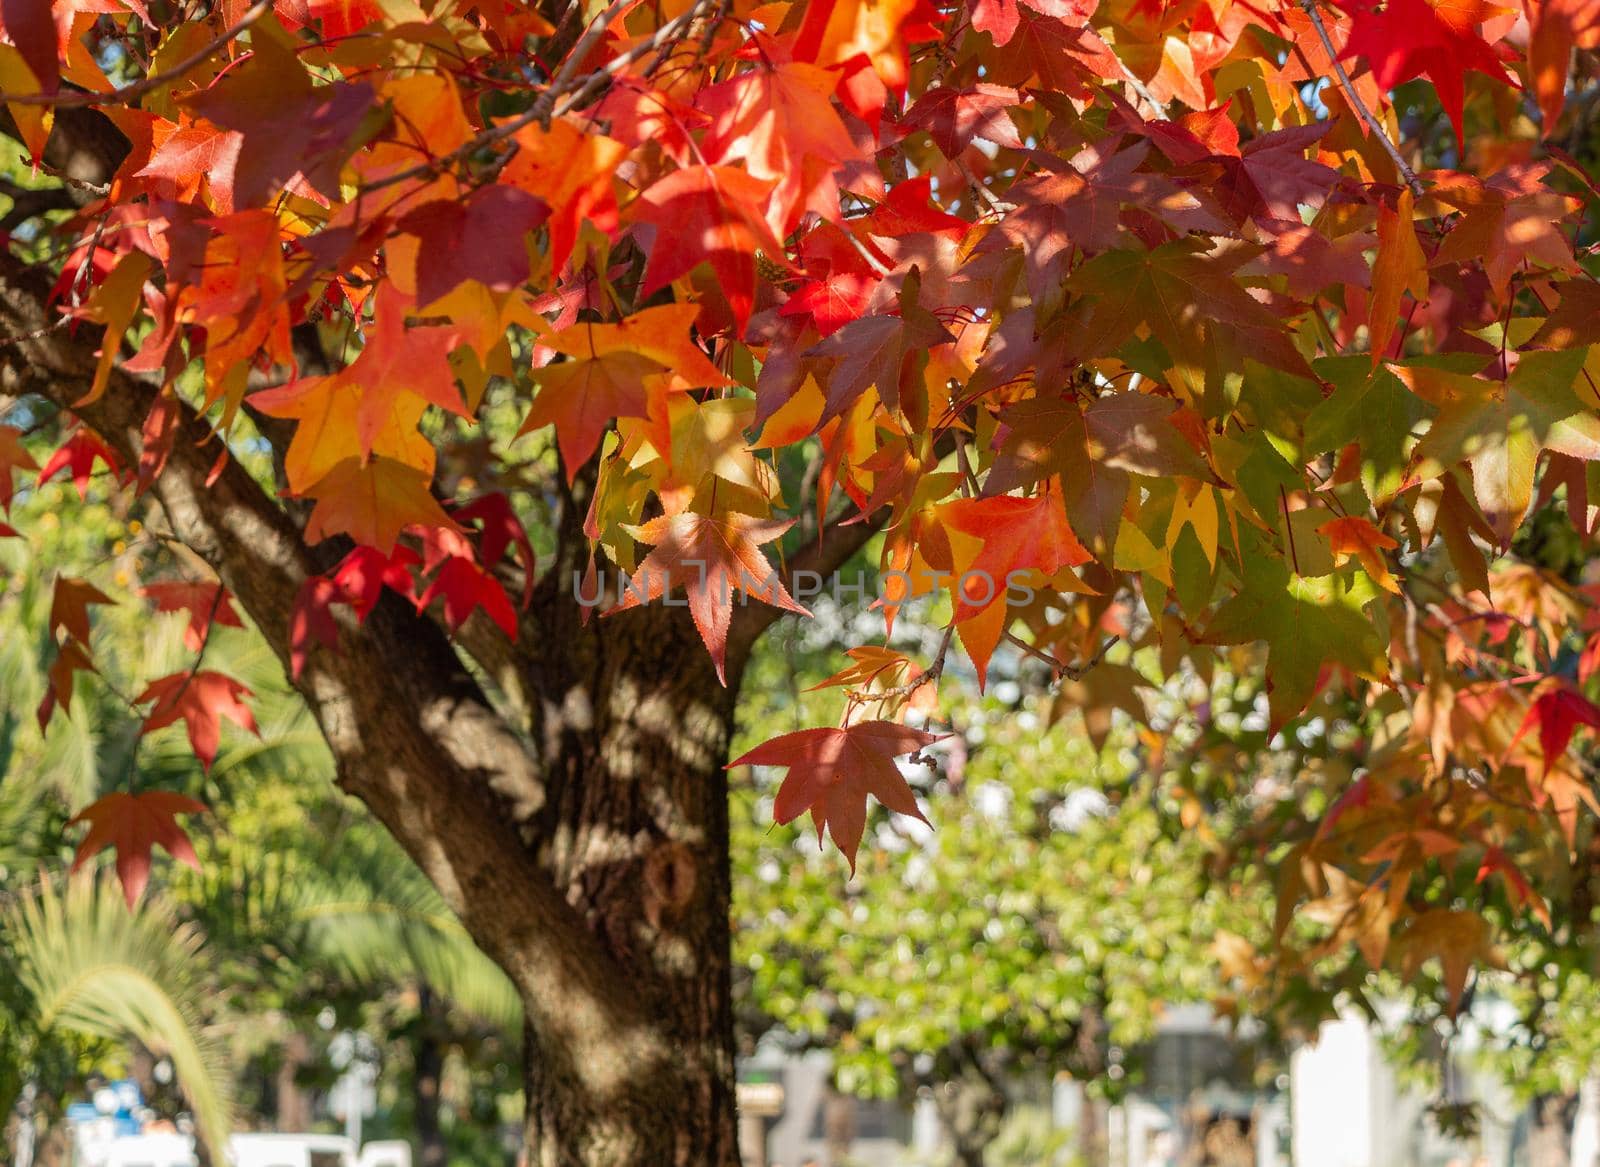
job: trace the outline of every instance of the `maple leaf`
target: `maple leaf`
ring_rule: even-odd
[[[184,643],[191,651],[200,651],[213,624],[226,627],[243,628],[243,623],[228,591],[216,582],[165,581],[140,588],[140,594],[153,601],[158,612],[188,612],[189,619],[184,630]]]
[[[825,829],[849,862],[852,874],[865,827],[866,801],[869,794],[891,810],[927,823],[905,778],[893,758],[918,751],[942,739],[937,735],[886,721],[867,721],[841,728],[816,728],[779,735],[733,760],[727,766],[752,765],[784,766],[789,769],[774,801],[774,820],[785,825],[809,809],[820,844]]]
[[[662,401],[671,381],[677,388],[721,387],[731,383],[690,340],[689,328],[699,312],[694,304],[670,304],[647,308],[613,324],[579,323],[541,337],[540,345],[573,359],[536,368],[533,375],[542,388],[518,432],[519,436],[553,424],[569,483],[598,446],[604,433],[618,417],[648,417],[663,410]]]
[[[17,470],[34,471],[39,469],[38,464],[22,443],[24,431],[12,426],[0,426],[0,508],[8,512],[15,494],[14,474]]]
[[[0,0],[0,28],[21,55],[41,92],[50,94],[58,91],[60,80],[60,47],[56,18],[52,10],[54,6],[49,0]]]
[[[1300,713],[1320,687],[1325,666],[1337,662],[1359,675],[1382,676],[1382,641],[1377,627],[1365,611],[1377,594],[1367,575],[1293,576],[1281,557],[1253,535],[1251,546],[1241,548],[1243,575],[1239,592],[1219,608],[1202,633],[1202,642],[1217,644],[1264,642],[1268,645],[1267,670],[1270,728],[1274,732]]]
[[[1464,213],[1441,242],[1432,262],[1481,263],[1496,295],[1505,296],[1513,274],[1537,264],[1557,271],[1574,272],[1579,269],[1570,244],[1556,225],[1581,204],[1540,184],[1549,167],[1545,165],[1504,170],[1484,182],[1471,175],[1453,174],[1442,177],[1429,193]]]
[[[1091,558],[1070,527],[1058,483],[1052,483],[1029,499],[1007,496],[955,500],[938,507],[939,518],[946,530],[965,537],[970,549],[955,547],[956,608],[953,616],[978,675],[980,688],[984,686],[989,659],[1004,630],[1009,590],[1029,572],[1037,572],[1047,579],[1062,569],[1086,563]]]
[[[1067,261],[1074,247],[1089,255],[1109,250],[1118,243],[1123,209],[1131,204],[1194,226],[1202,225],[1199,199],[1164,177],[1139,170],[1151,147],[1146,141],[1118,150],[1114,141],[1087,145],[1070,160],[1040,158],[1041,169],[1015,182],[1007,194],[1019,207],[1000,223],[997,239],[1021,247],[1031,295],[1046,303],[1066,273]]]
[[[200,864],[187,835],[175,820],[178,814],[205,814],[207,807],[196,800],[168,791],[150,791],[134,794],[119,792],[107,793],[78,812],[67,824],[88,823],[90,828],[76,850],[72,868],[75,872],[91,857],[109,846],[117,852],[116,869],[128,905],[131,910],[148,885],[153,846],[160,846],[176,860],[199,872]]]
[[[1381,89],[1390,91],[1403,82],[1425,75],[1431,80],[1460,142],[1464,101],[1464,73],[1470,69],[1500,80],[1510,80],[1498,57],[1478,31],[1483,22],[1506,11],[1486,0],[1388,0],[1381,4],[1373,0],[1341,0],[1352,16],[1351,33],[1341,57],[1365,56]]]
[[[112,475],[121,478],[122,470],[115,453],[97,434],[85,427],[80,427],[48,459],[39,473],[38,481],[41,485],[49,481],[63,470],[67,470],[81,499],[86,499],[89,481],[93,474],[94,462],[100,461]]]
[[[1009,51],[991,61],[988,76],[995,83],[1010,86],[1034,86],[1080,99],[1092,91],[1099,80],[1122,76],[1122,64],[1106,43],[1088,23],[1082,9],[1075,6],[1065,13],[1043,12],[1029,4],[1027,12],[1017,8],[1017,21],[1008,45]]]
[[[292,681],[298,681],[308,659],[313,639],[324,647],[337,650],[338,642],[338,625],[332,613],[332,604],[345,601],[346,596],[337,583],[325,576],[311,576],[300,586],[291,610],[289,624],[289,652]]]
[[[775,540],[792,525],[735,513],[719,517],[687,512],[660,517],[628,530],[639,540],[654,547],[634,574],[620,601],[604,614],[610,615],[659,598],[680,586],[685,589],[692,618],[724,683],[727,636],[731,625],[734,591],[739,591],[778,608],[808,616],[809,612],[790,596],[759,546]]]
[[[1393,213],[1385,206],[1379,207],[1378,246],[1372,277],[1372,296],[1369,303],[1368,322],[1372,362],[1375,367],[1388,353],[1403,295],[1407,291],[1419,302],[1428,296],[1427,261],[1416,238],[1412,195],[1409,189],[1401,192]]]
[[[1469,376],[1424,366],[1393,366],[1394,373],[1416,393],[1433,403],[1440,411],[1416,450],[1417,474],[1430,478],[1460,459],[1472,468],[1473,490],[1482,511],[1503,546],[1507,546],[1533,501],[1536,462],[1543,451],[1552,450],[1589,462],[1600,458],[1600,416],[1577,396],[1574,386],[1583,366],[1584,350],[1525,352],[1510,375],[1502,381]]]
[[[1165,348],[1178,388],[1197,399],[1203,395],[1208,345],[1224,338],[1259,361],[1293,372],[1307,371],[1304,358],[1286,342],[1275,316],[1231,278],[1228,262],[1198,254],[1192,244],[1180,240],[1149,251],[1115,250],[1099,255],[1078,266],[1066,282],[1067,288],[1083,295],[1082,308],[1071,326],[1070,347],[1086,356],[1107,355],[1117,350],[1143,323]]]
[[[409,600],[414,599],[414,582],[412,570],[421,560],[415,551],[406,546],[397,546],[390,552],[382,552],[369,546],[361,546],[351,551],[334,570],[331,577],[346,601],[352,605],[359,621],[365,622],[386,587]]]
[[[1505,965],[1492,943],[1489,923],[1482,915],[1463,909],[1435,908],[1421,914],[1404,931],[1399,939],[1402,952],[1401,975],[1408,980],[1414,979],[1427,959],[1436,958],[1440,961],[1451,1016],[1455,1015],[1465,992],[1467,979],[1474,965],[1482,963],[1497,968]]]
[[[979,83],[969,89],[959,89],[943,86],[930,90],[906,112],[902,123],[908,128],[927,129],[935,144],[946,157],[953,159],[962,154],[976,137],[1006,148],[1021,149],[1024,145],[1007,111],[1018,104],[1019,94],[1014,88]]]
[[[331,40],[347,37],[382,19],[385,10],[379,0],[307,0],[307,16],[320,24],[324,36]]]
[[[237,680],[210,669],[175,673],[152,681],[135,700],[136,704],[156,702],[143,722],[141,733],[149,733],[173,724],[180,719],[184,720],[191,747],[205,769],[209,770],[217,752],[220,740],[220,719],[225,717],[252,733],[259,733],[253,714],[241,698],[251,695],[251,691]]]
[[[710,266],[731,309],[737,329],[742,333],[754,306],[757,251],[776,262],[783,262],[783,249],[762,216],[774,186],[739,169],[723,166],[696,166],[675,171],[645,190],[633,206],[632,213],[639,222],[655,226],[655,237],[650,246],[641,296],[647,296],[704,263]]]
[[[451,511],[452,518],[462,524],[476,522],[483,524],[479,540],[479,560],[486,567],[492,567],[502,560],[514,547],[524,575],[523,608],[530,602],[535,581],[536,556],[525,527],[513,511],[508,497],[503,492],[491,492]]]
[[[1593,49],[1600,44],[1600,11],[1585,0],[1533,0],[1524,5],[1530,20],[1530,33],[1528,41],[1528,64],[1534,91],[1538,100],[1545,137],[1553,136],[1564,105],[1574,47]]]
[[[806,211],[814,211],[828,219],[840,218],[835,172],[861,156],[829,98],[838,86],[838,76],[815,65],[791,62],[744,73],[699,92],[694,104],[711,118],[700,148],[705,158],[719,166],[742,161],[746,175],[772,184],[768,220],[775,236],[787,235]]]
[[[494,576],[468,557],[450,556],[417,602],[418,611],[424,610],[437,598],[443,597],[446,622],[452,632],[458,631],[474,611],[479,608],[502,629],[508,638],[515,639],[517,634],[517,619],[515,610],[503,587]]]
[[[1564,349],[1600,343],[1600,284],[1584,279],[1576,279],[1555,284],[1560,292],[1560,301],[1528,342],[1528,347]],[[0,453],[0,469],[4,464],[4,456]],[[0,443],[5,439],[0,432]]]
[[[522,190],[499,184],[474,191],[466,200],[433,200],[411,210],[398,221],[398,229],[419,238],[415,276],[418,302],[422,305],[432,304],[469,279],[497,291],[507,291],[527,281],[530,269],[526,237],[550,215],[548,205]]]
[[[536,124],[521,128],[514,137],[519,149],[501,173],[501,181],[532,193],[549,208],[550,261],[556,273],[565,268],[583,223],[588,222],[608,236],[614,236],[618,225],[618,205],[613,182],[616,169],[626,155],[628,149],[615,139],[583,130],[564,120],[556,119],[547,130]]]
[[[553,425],[568,483],[573,481],[616,418],[650,416],[652,398],[665,390],[652,391],[651,382],[667,373],[665,366],[641,354],[623,351],[595,359],[569,361],[543,366],[533,374],[541,389],[519,430],[519,436]]]
[[[316,543],[334,534],[347,534],[356,542],[386,555],[390,554],[401,531],[411,525],[451,528],[456,526],[429,491],[430,475],[408,464],[377,455],[365,463],[351,457],[336,464],[307,491],[317,502],[306,524],[305,537],[308,543]]]
[[[880,399],[891,409],[900,409],[902,381],[920,379],[919,358],[925,361],[928,349],[955,339],[933,314],[916,303],[920,282],[913,273],[905,281],[899,315],[870,315],[848,323],[804,354],[836,362],[826,378],[826,403],[818,424],[825,423],[844,412],[871,387],[876,387]]]
[[[837,65],[864,55],[883,84],[892,92],[904,93],[908,78],[908,44],[936,38],[942,15],[928,0],[838,0],[832,3],[808,5],[792,51],[797,60],[812,61],[821,66]]]
[[[315,85],[290,46],[267,34],[252,39],[252,54],[206,90],[183,99],[189,109],[232,134],[235,140],[226,209],[262,205],[296,180],[328,201],[339,197],[339,170],[372,111],[379,110],[376,93],[365,81]],[[368,132],[376,132],[376,124],[367,125]]]
[[[1307,454],[1341,451],[1352,445],[1356,447],[1355,467],[1370,502],[1376,507],[1385,507],[1406,482],[1411,455],[1419,437],[1437,410],[1413,392],[1386,365],[1373,369],[1366,357],[1321,358],[1313,364],[1317,375],[1333,387],[1333,392],[1314,408],[1305,420],[1304,439]]]
[[[234,210],[233,186],[241,140],[237,133],[206,124],[170,125],[162,126],[149,158],[131,177],[152,180],[146,184],[158,195],[179,200],[196,199],[203,183],[209,189],[219,212],[226,214]]]
[[[75,685],[76,673],[82,671],[96,672],[91,658],[83,645],[75,639],[69,639],[59,646],[48,671],[46,692],[37,710],[37,719],[40,730],[44,730],[58,705],[65,712],[69,712]]]
[[[59,630],[65,630],[70,638],[88,646],[90,636],[89,604],[112,604],[116,602],[86,581],[60,575],[55,582],[48,622],[49,635],[54,638]]]
[[[861,646],[845,651],[852,663],[820,682],[811,686],[808,691],[834,687],[844,687],[866,694],[884,690],[911,687],[905,699],[908,707],[930,717],[937,711],[937,684],[924,670],[903,653],[886,647]],[[927,677],[926,683],[912,685],[920,677]]]
[[[104,394],[121,341],[143,301],[142,293],[145,279],[151,268],[149,258],[135,251],[123,257],[108,277],[97,286],[84,310],[85,317],[103,326],[105,331],[94,377],[88,392],[73,405],[79,407],[91,404]]]
[[[434,467],[433,447],[415,429],[429,404],[466,417],[467,413],[448,356],[458,343],[457,329],[439,326],[405,327],[406,298],[386,286],[378,295],[374,319],[367,342],[355,360],[336,374],[305,378],[250,395],[249,404],[269,415],[299,421],[284,460],[291,491],[308,494],[338,463],[377,454],[430,476]]]
[[[1330,520],[1316,529],[1328,540],[1337,565],[1342,565],[1349,557],[1354,556],[1378,586],[1397,595],[1401,590],[1389,571],[1383,552],[1399,548],[1397,541],[1377,528],[1366,518],[1359,516],[1348,516]]]
[[[1539,738],[1544,772],[1548,773],[1552,765],[1565,753],[1578,725],[1600,730],[1600,709],[1568,684],[1556,682],[1544,690],[1531,704],[1512,741],[1512,747],[1537,723],[1539,730]]]

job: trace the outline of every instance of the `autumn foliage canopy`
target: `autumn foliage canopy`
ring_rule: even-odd
[[[57,405],[70,423],[42,450],[26,395],[0,430],[0,501],[107,476],[132,495],[159,483],[188,418],[209,423],[216,467],[270,452],[263,476],[314,557],[291,612],[286,667],[304,683],[391,593],[456,631],[475,622],[512,636],[541,565],[530,532],[543,491],[577,492],[595,615],[683,596],[719,672],[739,608],[810,609],[789,560],[830,539],[870,549],[882,635],[841,660],[838,724],[774,738],[744,759],[787,768],[776,817],[812,816],[854,862],[871,797],[899,813],[920,813],[896,761],[936,740],[940,684],[964,656],[981,683],[1001,659],[1044,665],[1094,733],[1117,719],[1140,728],[1146,764],[1180,773],[1204,763],[1208,706],[1193,686],[1242,685],[1260,697],[1256,744],[1337,742],[1360,766],[1336,772],[1283,862],[1284,931],[1297,906],[1325,926],[1307,959],[1355,945],[1373,963],[1441,954],[1455,995],[1471,962],[1497,959],[1484,921],[1458,898],[1429,899],[1427,873],[1461,865],[1548,922],[1540,872],[1563,867],[1595,805],[1587,753],[1599,725],[1600,592],[1577,560],[1546,556],[1534,524],[1558,522],[1588,547],[1600,502],[1600,291],[1592,271],[1599,187],[1580,156],[1600,15],[1580,0],[629,0],[546,11],[512,0],[225,0],[199,19],[144,0],[3,0],[0,89],[32,165],[74,111],[99,110],[131,145],[109,182],[87,186],[41,162],[37,181],[75,192],[72,210],[10,249],[50,281],[43,330],[98,346],[92,384]],[[204,653],[212,625],[241,620],[232,596],[190,560],[151,559],[149,580],[58,579],[49,719],[92,669],[91,608],[114,601],[184,614],[195,664],[132,695],[149,731],[182,722],[202,762],[216,753],[221,719],[251,729],[250,696]],[[86,849],[115,844],[132,895],[155,842],[189,855],[173,816],[192,804],[149,791],[95,805]],[[951,630],[932,659],[892,647],[900,610],[918,602]],[[331,359],[308,362],[295,339],[309,329]],[[135,432],[115,398],[140,390]]]

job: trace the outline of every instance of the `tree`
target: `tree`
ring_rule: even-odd
[[[106,599],[196,612],[195,659],[130,695],[151,730],[182,722],[207,762],[226,719],[249,729],[248,695],[206,659],[207,626],[248,616],[297,685],[331,748],[343,788],[371,807],[523,996],[527,1020],[527,1130],[537,1163],[733,1163],[724,769],[742,672],[756,638],[880,533],[885,616],[930,590],[950,595],[950,630],[930,660],[864,645],[839,723],[757,746],[751,758],[790,766],[774,808],[785,822],[808,809],[853,861],[870,796],[909,814],[918,807],[893,758],[916,753],[930,735],[902,721],[936,707],[936,684],[957,644],[982,680],[994,658],[1038,656],[1095,732],[1119,709],[1155,732],[1175,728],[1150,684],[1211,678],[1219,657],[1264,695],[1247,720],[1264,745],[1330,727],[1373,748],[1363,783],[1334,793],[1327,834],[1292,858],[1302,896],[1362,926],[1334,931],[1404,965],[1440,959],[1454,999],[1475,962],[1493,961],[1483,917],[1451,904],[1402,904],[1412,877],[1449,854],[1468,862],[1515,828],[1544,838],[1589,796],[1579,751],[1600,715],[1586,694],[1589,595],[1526,561],[1528,514],[1563,507],[1586,540],[1591,466],[1600,448],[1587,362],[1595,338],[1587,95],[1566,101],[1597,40],[1587,7],[1529,0],[1522,15],[1486,5],[1356,0],[1151,6],[1133,1],[261,2],[213,7],[7,0],[0,63],[14,135],[39,168],[14,182],[0,273],[0,389],[16,400],[0,433],[6,492],[115,481],[158,535],[138,566],[146,584],[195,585],[137,598],[112,579],[55,581],[56,705],[91,671],[90,608]],[[1330,820],[1353,805],[1397,807],[1375,851],[1341,851]],[[155,805],[99,806],[97,842]]]
[[[1070,721],[1041,735],[1031,710],[1020,715],[992,700],[956,711],[963,730],[945,788],[926,792],[941,810],[939,831],[902,832],[880,829],[850,882],[804,832],[766,832],[770,811],[748,796],[734,802],[736,967],[750,970],[741,1002],[753,1013],[744,1027],[756,1035],[775,1027],[791,1041],[833,1050],[839,1084],[855,1094],[910,1098],[930,1091],[960,1163],[981,1164],[1025,1080],[1066,1072],[1099,1092],[1115,1094],[1140,1080],[1139,1055],[1166,1007],[1217,998],[1223,989],[1208,951],[1218,933],[1249,934],[1264,916],[1263,895],[1203,883],[1207,844],[1198,831],[1175,831],[1179,815],[1146,780],[1129,780],[1115,743],[1098,758]],[[1078,1135],[1092,1163],[1098,1134],[1088,1122]]]

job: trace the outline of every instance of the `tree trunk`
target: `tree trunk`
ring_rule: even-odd
[[[1579,1094],[1575,1091],[1570,1093],[1539,1094],[1531,1104],[1527,1162],[1528,1167],[1570,1167],[1572,1130],[1579,1104]]]
[[[413,1059],[414,1116],[420,1167],[445,1167],[448,1155],[439,1120],[444,1059],[444,1045],[440,1037],[444,1022],[442,1003],[425,983],[419,990],[419,1013]]]
[[[544,608],[560,623],[522,668],[532,695],[530,721],[543,758],[544,804],[529,820],[537,859],[622,974],[644,1017],[639,1030],[578,1062],[559,1030],[530,1024],[525,1057],[529,1162],[537,1167],[565,1167],[569,1164],[730,1167],[738,1163],[731,994],[729,833],[725,767],[733,726],[734,695],[743,654],[730,654],[729,687],[721,685],[683,608],[646,609],[582,624],[576,604],[551,602]],[[655,1062],[648,1074],[594,1074],[596,1054],[623,1069]],[[638,1110],[643,1122],[617,1124],[619,1103]]]
[[[308,1094],[299,1084],[299,1072],[311,1062],[311,1050],[309,1041],[303,1033],[291,1029],[281,1046],[281,1060],[275,1077],[275,1097],[276,1129],[281,1132],[303,1132],[311,1129],[311,1109]]]
[[[983,1167],[985,1150],[998,1137],[1007,1109],[1007,1098],[995,1082],[981,1074],[964,1074],[934,1088],[936,1106],[948,1134],[956,1161],[964,1167]]]

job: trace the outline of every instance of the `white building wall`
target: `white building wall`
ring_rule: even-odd
[[[1392,1163],[1378,1160],[1375,1121],[1379,1094],[1375,1071],[1382,1065],[1373,1035],[1362,1018],[1351,1016],[1323,1023],[1316,1044],[1298,1049],[1291,1058],[1291,1105],[1295,1167],[1392,1167]]]

